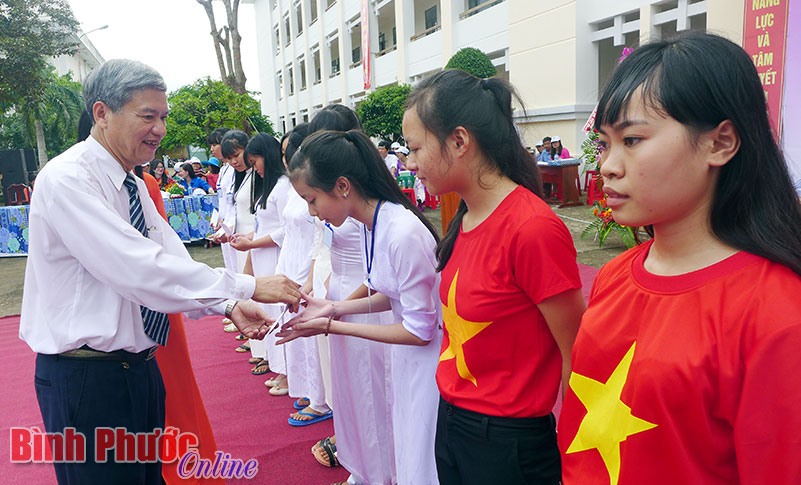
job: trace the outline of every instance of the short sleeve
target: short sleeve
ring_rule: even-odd
[[[576,261],[576,252],[570,233],[562,221],[555,216],[535,215],[520,227],[512,240],[511,249],[512,258],[511,263],[515,280],[523,292],[536,304],[568,290],[582,288]]]
[[[789,483],[801,483],[801,411],[797,408],[801,400],[801,388],[793,375],[801,366],[801,322],[797,322],[762,339],[749,351],[745,352],[745,369],[736,420],[734,424],[734,441],[741,483],[756,484]]]

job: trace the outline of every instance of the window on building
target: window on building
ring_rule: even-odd
[[[280,36],[279,27],[276,25],[274,28],[274,39],[275,51],[277,55],[280,51]]]
[[[303,114],[303,122],[307,122],[309,121],[309,117],[308,114]]]
[[[351,54],[351,60],[352,66],[358,63],[362,60],[361,45],[361,22],[351,26],[350,32]]]
[[[314,84],[316,84],[321,81],[322,76],[321,73],[321,68],[320,51],[318,50],[313,53]]]
[[[279,99],[283,99],[283,92],[284,88],[283,81],[283,76],[281,72],[277,72],[277,84],[279,92]]]
[[[294,88],[293,71],[292,67],[288,67],[287,72],[289,84],[289,95],[293,95],[294,93]]]
[[[340,57],[338,37],[331,40],[329,48],[330,48],[331,70],[331,77],[332,77],[340,73]]]
[[[317,20],[318,15],[317,12],[317,0],[310,0],[310,6],[309,10],[310,14],[310,24]]]
[[[437,6],[435,5],[430,8],[426,10],[424,14],[425,20],[425,26],[426,30],[434,27],[438,25],[437,16]]]
[[[291,35],[290,22],[288,15],[284,19],[285,44],[285,46],[289,46],[291,41],[292,33]]]
[[[385,35],[383,32],[379,34],[378,40],[379,44],[379,51],[382,51],[386,49],[386,42]]]
[[[329,8],[336,3],[336,0],[327,0],[327,7],[325,8]]]
[[[301,83],[300,84],[300,89],[302,90],[306,89],[307,85],[306,72],[306,66],[305,59],[301,59],[299,63],[300,79]]]
[[[295,9],[297,25],[297,30],[298,34],[303,33],[302,5],[301,2],[295,5]]]

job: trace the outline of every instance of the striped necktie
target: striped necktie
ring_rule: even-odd
[[[167,314],[154,311],[149,309],[144,306],[140,306],[141,313],[144,325],[144,330],[147,335],[157,343],[162,346],[166,345],[169,332],[169,320]],[[129,195],[129,208],[131,224],[144,236],[148,236],[147,226],[144,217],[136,183],[134,176],[130,172],[123,183],[128,191]]]

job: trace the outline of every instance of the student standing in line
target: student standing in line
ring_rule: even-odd
[[[374,145],[363,132],[352,130],[347,132],[326,131],[317,133],[305,140],[301,149],[290,162],[290,179],[300,195],[308,203],[308,212],[336,226],[342,226],[350,216],[361,223],[361,240],[366,286],[356,290],[363,298],[332,302],[308,297],[308,308],[279,334],[287,342],[296,338],[322,334],[346,335],[394,344],[390,350],[392,431],[397,483],[404,485],[438,484],[434,459],[434,440],[437,394],[434,376],[441,337],[441,307],[435,296],[439,283],[436,265],[435,249],[438,237],[432,225],[400,190]],[[342,315],[381,312],[392,309],[395,323],[383,324],[346,322],[339,319]]]
[[[440,396],[435,455],[441,484],[472,483],[528,483],[557,484],[560,480],[560,463],[552,411],[561,381],[570,375],[570,353],[584,307],[574,245],[568,229],[541,198],[540,177],[532,156],[522,145],[512,120],[513,89],[500,79],[479,79],[460,70],[446,70],[422,81],[410,95],[403,121],[404,136],[411,150],[408,164],[434,195],[454,191],[463,199],[437,251],[442,279],[439,295],[443,306],[445,335],[436,375]]]
[[[350,472],[349,483],[389,484],[394,481],[394,464],[392,460],[391,417],[388,405],[390,373],[389,358],[390,347],[384,343],[338,335],[329,335],[327,341],[330,352],[331,382],[331,406],[335,412],[333,420],[336,435],[320,440],[312,449],[313,456],[323,465],[336,466],[337,462]],[[326,298],[335,301],[361,297],[357,291],[365,280],[362,261],[361,224],[353,218],[348,218],[337,228],[328,223],[323,230],[330,232],[330,238],[324,237],[330,244],[332,269]],[[330,105],[315,115],[310,124],[313,133],[324,129],[342,131],[362,128],[357,116],[353,111],[343,105]],[[393,314],[388,311],[384,313],[340,316],[343,321],[365,323],[392,323]],[[324,297],[315,290],[316,298]]]
[[[600,168],[609,205],[618,224],[647,227],[654,238],[612,260],[598,273],[573,351],[572,374],[558,425],[565,484],[703,484],[708,485],[801,483],[801,447],[799,443],[801,389],[796,377],[801,361],[801,211],[785,163],[770,127],[763,88],[751,58],[738,45],[715,35],[692,32],[674,39],[650,43],[635,50],[617,67],[599,102],[595,124],[603,151]]]
[[[238,251],[248,252],[244,270],[246,274],[265,276],[274,274],[280,252],[280,247],[272,235],[283,231],[281,215],[286,205],[290,185],[282,159],[281,145],[275,138],[265,133],[258,133],[250,140],[245,148],[244,157],[250,164],[261,179],[262,187],[252,186],[251,197],[256,210],[253,234],[237,233],[231,245]],[[263,375],[271,370],[271,363],[268,358],[275,345],[274,335],[268,335],[263,341],[251,340],[250,344],[253,355],[252,363],[256,366],[250,371],[255,375]],[[281,305],[264,305],[265,311],[273,317],[278,317],[282,309]],[[275,371],[285,374],[284,365],[276,358]]]

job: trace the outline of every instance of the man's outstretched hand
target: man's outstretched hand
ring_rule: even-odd
[[[285,303],[290,306],[290,311],[297,312],[301,298],[300,285],[283,275],[271,275],[273,276],[261,277],[256,278],[256,287],[252,299],[259,302],[266,303]]]
[[[236,304],[231,312],[231,319],[235,325],[246,337],[258,340],[263,339],[266,334],[269,327],[274,321],[260,306],[252,301],[241,301]]]

